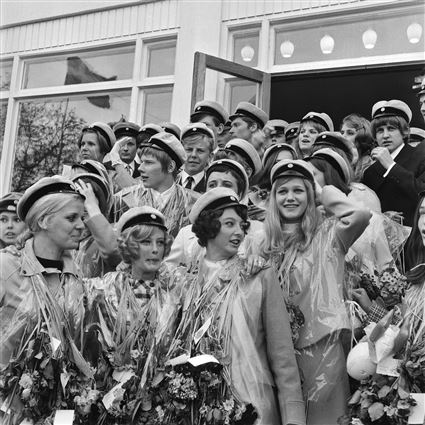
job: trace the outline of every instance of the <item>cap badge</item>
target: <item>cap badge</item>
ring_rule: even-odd
[[[293,164],[291,163],[290,163],[286,166],[289,168],[293,168]]]
[[[151,214],[151,218],[154,219],[156,219],[157,218],[155,214]]]
[[[199,128],[195,127],[193,128],[192,129],[193,133],[194,132],[198,130],[198,129]]]
[[[326,135],[322,135],[322,139],[326,139],[327,136]]]
[[[196,109],[196,111],[199,111],[201,108],[201,106],[198,106]]]
[[[230,196],[230,198],[232,201],[236,201],[236,198],[234,196]]]
[[[386,111],[385,110],[385,107],[383,107],[379,110],[382,112]]]

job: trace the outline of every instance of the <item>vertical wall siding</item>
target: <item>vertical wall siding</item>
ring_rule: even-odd
[[[163,0],[143,4],[84,14],[13,26],[0,30],[1,51],[4,55],[21,52],[40,50],[50,48],[123,37],[141,33],[146,33],[178,28],[179,24],[178,15],[178,0]]]
[[[321,8],[325,8],[343,6],[348,4],[365,3],[379,3],[383,0],[234,0],[228,1],[224,0],[223,9],[223,21],[238,20],[246,18],[286,13],[291,12],[315,10]]]

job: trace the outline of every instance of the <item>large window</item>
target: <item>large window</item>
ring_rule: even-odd
[[[7,190],[22,191],[42,177],[61,173],[64,163],[78,161],[78,140],[83,126],[99,120],[112,125],[123,118],[141,125],[170,120],[173,87],[176,39],[140,40],[131,44],[80,51],[76,50],[50,55],[24,56],[15,61],[9,59],[1,62],[1,81],[0,152],[2,164],[3,193]],[[17,68],[14,79],[10,79],[15,62]],[[12,105],[11,111],[7,110],[8,103]],[[3,139],[9,142],[3,145]]]
[[[132,78],[134,57],[134,46],[117,49],[107,49],[93,52],[75,53],[27,61],[25,67],[25,72],[23,77],[22,88],[29,88],[46,87],[90,83],[130,79]]]
[[[42,177],[62,173],[62,164],[75,162],[78,156],[78,140],[82,127],[94,121],[113,122],[118,121],[122,114],[128,115],[130,103],[130,91],[121,92],[90,94],[90,96],[72,96],[30,101],[22,101],[19,106],[19,118],[15,149],[12,185],[12,190],[21,191]]]

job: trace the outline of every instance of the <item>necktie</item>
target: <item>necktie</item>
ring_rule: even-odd
[[[130,164],[127,164],[126,167],[127,172],[131,175],[129,176],[132,176],[132,168]]]
[[[194,181],[194,178],[192,176],[188,176],[186,180],[186,183],[185,188],[190,189],[192,189],[192,185]]]

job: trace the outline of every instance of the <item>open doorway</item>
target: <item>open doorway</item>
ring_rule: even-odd
[[[283,118],[289,122],[297,121],[310,111],[325,112],[331,116],[337,131],[343,117],[355,111],[370,120],[371,109],[374,103],[380,100],[400,99],[407,103],[413,111],[411,126],[425,128],[425,124],[420,113],[418,100],[415,93],[412,89],[415,77],[423,73],[424,64],[396,66],[374,68],[366,68],[347,71],[324,71],[286,76],[272,76],[271,89],[270,118]]]

